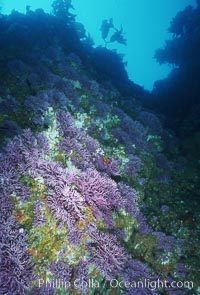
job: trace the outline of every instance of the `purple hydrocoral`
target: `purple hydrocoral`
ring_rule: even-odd
[[[143,111],[139,113],[139,119],[145,126],[149,128],[153,135],[161,135],[163,130],[162,131],[162,126],[160,121],[158,117],[154,114],[150,112],[144,111]]]
[[[1,124],[0,125],[0,134],[6,137],[12,137],[22,133],[22,129],[21,128],[18,124],[11,120],[6,120]]]
[[[154,280],[154,282],[156,278],[151,269],[141,262],[137,260],[131,259],[129,259],[126,264],[123,271],[122,276],[124,281],[129,282],[134,284],[134,282],[136,286],[132,287],[130,286],[126,288],[124,288],[124,294],[131,295],[143,295],[141,294],[148,295],[154,295],[159,294],[154,290],[149,289],[151,288],[145,288],[145,284],[145,280],[150,280],[148,281]],[[143,283],[144,287],[141,287],[141,283]],[[137,282],[141,282],[139,283],[137,287]]]
[[[61,184],[55,186],[55,191],[61,205],[70,215],[72,219],[76,220],[80,220],[84,217],[83,216],[82,212],[85,207],[85,201],[83,196],[77,191],[73,189],[73,188],[66,184],[63,184],[59,183]],[[50,201],[53,201],[51,197],[48,197],[48,203],[50,203]]]
[[[87,149],[83,147],[83,146],[79,141],[74,138],[68,139],[66,139],[66,138],[62,140],[59,146],[60,149],[65,152],[70,159],[71,161],[77,168],[85,170],[85,169],[94,167],[94,165],[92,163],[92,159],[91,155],[87,150]]]
[[[145,150],[147,150],[149,147],[147,140],[147,132],[143,125],[139,122],[138,121],[134,121],[130,118],[127,116],[122,122],[122,127],[125,132],[127,132],[128,135],[130,139],[135,146],[138,151]]]
[[[126,114],[122,109],[117,107],[113,107],[111,113],[114,115],[119,116],[117,117],[121,120],[124,120],[127,115]]]
[[[59,163],[45,160],[38,159],[36,166],[34,171],[30,172],[33,177],[37,177],[41,175],[49,186],[53,185],[54,186],[56,179],[56,177],[61,177],[62,179],[63,173],[63,169]],[[64,173],[64,176],[66,176],[66,173]]]
[[[189,273],[190,272],[190,268],[189,270],[183,263],[177,263],[176,266],[176,270],[178,277],[183,278],[181,279],[185,279]]]
[[[95,166],[98,171],[100,171],[104,172],[110,176],[119,176],[121,174],[119,166],[119,161],[118,161],[113,158],[107,158],[101,155],[100,155],[96,157],[95,162]]]
[[[148,225],[147,220],[143,213],[140,210],[138,206],[138,199],[137,194],[135,190],[129,186],[123,183],[119,183],[118,186],[119,189],[121,194],[126,201],[125,202],[125,208],[128,213],[135,217],[138,223],[138,227],[140,235],[141,234],[152,234],[156,236],[158,238],[157,249],[161,249],[167,252],[168,252],[172,251],[175,246],[178,250],[182,248],[182,240],[176,240],[174,237],[170,236],[166,236],[164,233],[160,232],[154,232],[152,228]]]
[[[66,107],[72,99],[74,107],[80,107],[80,102],[79,97],[76,90],[73,85],[71,80],[69,78],[69,80],[65,78],[61,79],[61,78],[53,84],[55,85],[52,87],[55,88],[59,90],[61,94],[67,98],[66,104],[64,106],[64,100],[58,99],[60,100],[55,100],[57,108],[58,106],[67,108]]]
[[[78,243],[82,237],[81,231],[77,225],[77,221],[85,221],[85,208],[91,207],[94,217],[105,220],[105,228],[112,228],[114,224],[112,217],[113,211],[123,208],[136,217],[139,222],[140,233],[147,233],[152,232],[148,227],[144,216],[138,210],[136,202],[137,197],[135,191],[121,184],[118,185],[105,174],[97,172],[94,168],[83,172],[77,171],[70,174],[69,169],[65,169],[57,163],[41,159],[43,154],[49,149],[44,147],[46,142],[43,136],[33,135],[30,131],[26,131],[23,135],[14,139],[13,143],[7,149],[6,159],[10,168],[13,167],[22,175],[27,175],[42,177],[48,192],[47,199],[47,203],[54,215],[62,225],[67,225],[69,243]],[[92,256],[91,260],[102,272],[107,277],[115,277],[115,275],[123,271],[123,261],[126,260],[122,254],[127,258],[127,253],[125,256],[125,251],[118,243],[116,237],[107,233],[99,233],[96,228],[92,230],[90,224],[88,225],[86,220],[86,226],[85,231],[88,235],[87,248],[91,253],[87,254]],[[71,140],[73,137],[78,145],[80,139],[84,140],[84,133],[75,126],[74,120],[69,114],[67,123],[65,121],[61,127],[65,127],[63,134]],[[95,156],[97,148],[96,142],[93,142],[89,136],[86,141],[82,141],[81,146],[84,151],[88,151],[88,162],[92,161],[91,155]],[[35,203],[35,217],[34,224],[43,220],[43,216],[39,216],[42,211],[39,203]],[[14,191],[23,196],[19,189],[23,188],[16,183],[16,178],[8,175],[8,184],[12,181],[15,187]],[[39,219],[37,221],[37,210],[38,212]],[[135,201],[132,208],[130,204]],[[7,181],[5,176],[2,181]],[[73,242],[72,240],[73,234],[75,237]],[[131,197],[127,194],[132,193]],[[33,159],[29,162],[30,157]],[[105,269],[109,264],[109,268]],[[90,146],[90,151],[87,150]]]
[[[143,215],[138,206],[138,199],[137,192],[131,187],[122,182],[121,181],[118,185],[118,187],[122,196],[125,200],[125,203],[124,201],[126,211],[131,215],[135,217],[138,223],[138,226],[140,234],[148,234],[153,232],[152,228],[147,224],[147,221],[145,216]]]
[[[92,168],[96,167],[97,170],[102,171],[108,174],[113,176],[120,175],[119,162],[113,158],[109,159],[109,161],[104,161],[104,157],[99,154],[100,146],[98,142],[94,139],[86,134],[80,129],[75,126],[75,121],[71,114],[63,111],[59,111],[57,117],[59,131],[61,136],[66,137],[60,142],[59,148],[65,152],[75,166],[80,169],[85,170],[88,168]]]
[[[89,283],[89,266],[88,262],[84,261],[81,261],[76,267],[74,272],[75,278],[75,289],[79,291],[82,295],[87,294],[88,294],[89,290],[88,281]]]
[[[14,113],[19,105],[18,101],[13,97],[11,96],[7,96],[9,97],[0,102],[0,113],[6,114],[10,114]]]
[[[33,116],[33,123],[38,124],[42,126],[44,125],[48,118],[47,115],[45,118],[45,112],[47,112],[48,108],[51,107],[63,107],[67,105],[68,101],[68,100],[64,93],[55,89],[51,89],[53,90],[43,90],[38,93],[37,96],[28,96],[24,103],[25,107],[29,113],[30,112]]]
[[[168,283],[169,287],[166,288],[166,292],[170,295],[186,295],[188,294],[188,290],[184,290],[184,289],[177,286],[177,288],[175,283],[175,286],[173,288],[169,285],[173,282],[174,282],[174,279],[169,276],[166,279],[166,280]],[[174,283],[172,284],[174,285]]]
[[[26,129],[20,136],[16,136],[7,146],[5,151],[6,153],[6,159],[13,167],[19,171],[24,174],[31,168],[34,169],[37,162],[41,156],[48,153],[49,152],[48,147],[48,142],[45,136],[44,136],[40,134],[33,135],[33,133],[29,130],[31,129]]]
[[[89,101],[90,104],[95,106],[96,112],[98,115],[98,119],[103,122],[103,121],[106,117],[111,111],[111,107],[107,104],[101,101],[97,100],[94,98],[90,98]]]
[[[181,289],[177,287],[178,288],[174,289],[168,288],[167,291],[169,295],[186,295],[189,293],[185,290]]]
[[[158,182],[164,184],[168,184],[170,180],[170,175],[169,177],[171,170],[172,172],[172,166],[171,164],[165,155],[160,153],[155,153],[155,161],[158,168],[162,170],[157,178]]]
[[[129,177],[136,177],[141,168],[143,163],[142,162],[140,158],[136,156],[130,155],[129,157],[129,161],[130,162],[126,163],[124,171]]]
[[[64,74],[65,78],[77,81],[78,80],[80,80],[81,76],[77,71],[77,70],[70,66],[69,63],[61,62],[63,63],[59,63],[58,66],[59,71],[60,71]]]
[[[52,106],[62,107],[67,105],[68,101],[68,100],[64,93],[56,89],[52,89],[48,90],[43,90],[38,93],[38,98],[39,98],[41,102],[47,102]]]
[[[70,187],[65,184],[58,183],[60,184],[55,187],[55,191],[51,195],[47,197],[48,205],[50,208],[55,217],[62,223],[68,227],[72,229],[74,225],[75,226],[76,221],[81,220],[83,219],[83,215],[82,211],[85,207],[84,204],[84,200],[82,196],[78,192],[74,190]]]
[[[149,289],[139,288],[136,289],[130,288],[126,290],[125,290],[123,294],[124,295],[157,295],[160,294],[155,291]]]
[[[137,151],[145,150],[149,150],[150,146],[147,141],[147,131],[143,125],[139,122],[135,120],[133,120],[128,116],[120,112],[121,113],[117,112],[120,114],[121,123],[121,127],[114,128],[112,131],[113,136],[115,136],[119,141],[119,143],[122,143],[126,148],[129,153],[132,153],[135,147]]]
[[[57,113],[57,123],[60,136],[64,137],[67,139],[75,139],[81,143],[87,149],[88,144],[90,144],[90,148],[92,144],[94,150],[94,147],[99,146],[96,141],[88,136],[82,129],[77,127],[76,124],[76,122],[72,115],[68,112],[61,110],[60,109]],[[88,151],[89,153],[89,148]]]
[[[72,267],[71,267],[66,263],[62,261],[59,261],[55,263],[51,263],[48,268],[50,272],[51,271],[54,274],[55,278],[55,279],[59,279],[66,283],[71,281],[72,275]]]
[[[44,203],[40,200],[39,200],[35,203],[34,210],[34,226],[43,226],[45,224],[46,220],[45,215],[43,211],[44,209]]]
[[[68,80],[67,82],[66,79],[64,79],[58,75],[51,73],[50,72],[49,77],[47,84],[47,88],[50,89],[48,88],[58,89],[62,91],[62,92],[67,91],[67,87],[69,86]]]
[[[125,203],[124,201],[126,212],[128,213],[134,217],[135,217],[138,223],[139,232],[142,234],[147,234],[152,232],[153,231],[149,225],[147,223],[146,218],[140,211],[138,204],[138,197],[137,192],[133,188],[122,182],[121,181],[118,185],[118,187],[122,196],[125,200]]]
[[[12,166],[12,162],[9,162],[6,158],[6,156],[2,157],[0,156],[0,204],[1,217],[5,220],[12,215],[12,211],[14,207],[14,205],[12,201],[11,200],[10,195],[13,194],[17,196],[19,200],[23,201],[28,199],[30,195],[29,189],[19,182],[17,173],[16,172]]]
[[[29,291],[29,295],[52,295],[56,294],[56,290],[54,289],[50,286],[47,285],[49,284],[44,284],[43,286],[39,287],[34,287]],[[43,283],[42,281],[41,283]]]
[[[70,224],[68,220],[68,228],[67,237],[71,245],[79,245],[83,236],[83,232],[79,230],[75,224],[71,222]]]
[[[112,210],[116,210],[123,207],[123,201],[121,197],[120,193],[115,182],[109,178],[100,174],[100,173],[93,169],[89,169],[85,172],[82,172],[74,177],[74,182],[76,187],[81,193],[84,197],[88,205],[90,205],[92,209],[94,215],[99,219],[104,218],[108,227],[113,226],[112,215]]]
[[[134,259],[129,259],[131,260],[128,260],[125,266],[125,270],[123,274],[123,278],[128,280],[129,281],[133,280],[136,281],[142,280],[146,278],[150,279],[154,277],[155,279],[155,275],[153,275],[152,270],[149,268],[143,263],[139,261]]]
[[[99,142],[95,139],[94,139],[91,137],[87,135],[87,136],[85,135],[82,139],[82,140],[84,143],[89,153],[93,154],[94,153],[101,149],[100,146]]]
[[[20,230],[13,217],[9,216],[6,221],[1,218],[0,229],[1,234],[0,241],[0,257],[1,255],[0,264],[0,294],[8,294],[12,295],[25,294],[25,290],[33,279],[33,267],[30,261],[30,257],[27,251],[27,237],[25,233]]]
[[[69,173],[58,164],[54,162],[41,161],[37,163],[36,170],[33,172],[34,176],[38,176],[42,175],[48,190],[47,203],[52,212],[61,225],[67,226],[69,235],[70,235],[71,231],[75,231],[76,227],[75,225],[76,221],[83,219],[83,215],[82,211],[85,207],[85,201],[82,195],[72,187],[72,180],[73,174]]]
[[[178,240],[172,236],[167,236],[165,233],[161,232],[153,232],[153,236],[154,235],[158,238],[157,249],[162,249],[166,252],[172,252],[174,248],[181,250],[181,249],[183,246],[183,241],[179,239]]]
[[[41,116],[47,111],[49,106],[50,106],[51,100],[50,102],[47,96],[46,98],[48,99],[41,100],[40,96],[39,95],[37,96],[28,96],[26,100],[25,101],[25,106],[28,112],[34,113],[39,116]]]
[[[10,161],[4,156],[0,154],[0,192],[2,193],[11,194],[13,190],[15,185],[18,183],[17,176],[18,176],[13,166],[13,165],[12,161]]]
[[[133,188],[122,182],[121,182],[117,184],[120,192],[122,196],[125,201],[124,200],[124,204],[126,211],[126,212],[135,217],[138,216],[140,211],[139,212],[138,201],[138,197],[137,192]]]
[[[142,234],[148,234],[153,233],[153,229],[148,225],[146,216],[141,212],[140,211],[136,217],[138,223],[139,233]]]
[[[41,62],[35,59],[37,57],[33,56],[31,57],[32,61],[32,71],[29,75],[28,73],[28,81],[30,82],[31,86],[35,87],[40,87],[46,85],[48,85],[50,79],[50,75],[51,73],[47,67]],[[30,61],[30,56],[29,58],[29,63]]]
[[[14,208],[14,206],[10,199],[6,195],[2,194],[1,195],[0,201],[0,205],[1,219],[4,220],[2,219],[7,220],[12,214],[12,212]]]
[[[88,78],[84,78],[84,77],[81,79],[82,85],[85,91],[89,92],[90,96],[96,96],[100,95],[100,93],[99,84],[94,80],[89,80]]]
[[[93,213],[96,217],[97,218],[102,218],[102,210],[108,210],[109,205],[108,204],[106,200],[102,189],[98,182],[97,177],[100,176],[95,173],[92,175],[93,170],[92,172],[91,170],[86,173],[87,174],[77,175],[76,178],[75,183],[78,190],[83,194],[85,198],[87,203],[92,207]],[[93,178],[90,177],[93,176]]]
[[[126,252],[121,246],[114,235],[110,234],[107,234],[99,231],[95,231],[90,233],[90,238],[91,236],[92,240],[87,246],[87,249],[91,252],[91,256],[90,263],[94,264],[102,273],[105,277],[108,280],[112,279],[123,271],[126,263],[129,258],[129,256]]]
[[[78,130],[76,126],[75,125],[75,121],[71,114],[68,112],[62,111],[64,110],[59,110],[57,113],[57,121],[59,133],[61,136],[68,137],[76,137],[78,132]]]
[[[28,199],[30,196],[30,191],[27,187],[20,183],[16,183],[14,187],[13,186],[13,191],[15,195],[19,198],[20,201],[24,201]]]
[[[33,65],[32,66],[32,72],[26,76],[31,86],[36,87],[40,87],[42,86],[47,89],[51,91],[56,91],[58,90],[64,92],[62,93],[68,95],[68,97],[73,98],[76,96],[75,90],[74,90],[70,81],[66,79],[66,77],[63,78],[59,75],[57,75],[51,72],[45,65],[45,63],[37,60],[35,60]],[[69,77],[70,80],[73,77]]]
[[[111,133],[114,137],[115,138],[120,142],[118,143],[124,145],[125,148],[127,152],[131,154],[133,153],[135,149],[133,143],[130,138],[128,133],[121,128],[122,127],[118,127],[113,129],[112,128]]]

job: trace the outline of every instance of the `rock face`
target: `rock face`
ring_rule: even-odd
[[[187,175],[189,165],[187,158],[182,157],[179,151],[178,141],[171,131],[162,128],[162,121],[154,111],[145,109],[139,99],[144,94],[140,87],[129,81],[122,62],[117,54],[103,49],[95,49],[79,39],[72,22],[68,23],[57,16],[51,16],[39,10],[35,12],[29,11],[26,16],[15,12],[0,19],[1,60],[0,113],[1,148],[0,159],[1,230],[0,247],[1,254],[0,267],[0,294],[57,294],[58,290],[62,294],[104,294],[115,291],[120,294],[171,294],[167,287],[151,289],[148,285],[140,286],[138,282],[162,280],[175,281],[196,278],[190,269],[193,263],[190,258],[190,251],[194,252],[198,239],[194,225],[196,216],[192,206],[188,209],[186,199],[192,174]],[[188,294],[186,289],[182,287],[173,291],[177,294]],[[198,181],[198,177],[192,181],[194,191]],[[115,290],[112,283],[116,283]]]
[[[199,58],[200,42],[199,27],[200,29],[200,4],[198,0],[196,6],[187,6],[184,10],[179,12],[172,20],[169,29],[172,37],[171,40],[167,40],[163,48],[156,51],[155,57],[160,64],[167,63],[173,65],[173,69],[167,78],[156,82],[153,93],[153,100],[157,106],[157,108],[167,115],[171,119],[166,123],[177,132],[176,133],[184,139],[192,135],[199,137],[200,121],[199,122],[200,114],[200,86],[199,82],[200,74],[200,62]]]

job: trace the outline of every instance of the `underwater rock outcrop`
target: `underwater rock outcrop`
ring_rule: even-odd
[[[200,115],[200,111],[199,107],[200,103],[200,87],[199,83],[200,73],[200,63],[199,59],[200,39],[199,31],[200,29],[200,7],[198,0],[196,6],[187,6],[184,10],[179,12],[172,20],[169,28],[169,32],[173,38],[167,40],[163,48],[156,51],[155,57],[160,64],[168,63],[172,65],[172,70],[170,74],[166,79],[160,80],[155,83],[152,100],[153,100],[157,108],[167,115],[169,119],[167,125],[174,129],[178,135],[184,139],[192,134],[197,137],[199,137],[198,132],[200,128],[199,119]]]
[[[190,219],[183,218],[181,223],[179,217],[185,209],[185,204],[179,213],[176,207],[180,199],[180,192],[184,191],[185,172],[187,159],[177,157],[178,141],[170,130],[163,129],[161,119],[153,112],[144,108],[139,100],[134,97],[134,87],[132,88],[131,107],[128,114],[123,103],[127,99],[116,86],[118,80],[123,80],[123,85],[129,87],[130,82],[120,59],[106,49],[101,50],[101,59],[107,59],[107,53],[112,56],[116,72],[110,75],[106,63],[99,70],[98,49],[87,48],[81,43],[75,30],[61,19],[39,10],[35,12],[29,11],[26,16],[15,12],[0,19],[1,35],[1,57],[0,116],[1,144],[0,163],[1,227],[0,294],[7,294],[69,294],[123,294],[188,294],[190,285],[177,286],[176,281],[195,279],[191,269],[192,262],[186,259],[190,250],[192,238],[198,239],[191,227]],[[144,285],[143,284],[159,281],[174,282],[176,288],[171,291],[169,285]]]

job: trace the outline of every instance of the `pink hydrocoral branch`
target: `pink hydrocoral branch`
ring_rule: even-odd
[[[124,249],[125,248],[122,248],[114,235],[108,234],[99,231],[95,231],[91,233],[92,242],[88,244],[87,248],[91,251],[92,255],[90,262],[95,264],[96,265],[98,269],[100,269],[104,276],[109,280],[113,278],[122,271],[125,265],[125,264],[129,258],[129,256]]]

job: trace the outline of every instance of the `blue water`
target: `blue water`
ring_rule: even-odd
[[[146,89],[151,90],[155,81],[166,77],[172,68],[168,65],[164,65],[160,66],[153,57],[156,49],[162,47],[167,39],[172,38],[168,32],[168,28],[170,24],[171,19],[175,16],[178,11],[182,10],[189,5],[195,5],[195,0],[108,0],[73,0],[72,2],[77,16],[76,20],[84,24],[85,28],[91,35],[95,42],[95,45],[103,45],[99,28],[103,19],[108,19],[112,17],[116,27],[120,28],[122,24],[127,40],[127,46],[119,45],[116,43],[108,48],[115,48],[121,53],[125,55],[125,61],[127,61],[127,70],[130,78],[136,83],[142,86]],[[24,13],[26,5],[30,5],[31,9],[42,8],[47,12],[51,12],[51,7],[52,1],[44,0],[22,0],[18,1],[8,0],[1,0],[0,3],[3,7],[3,13],[9,13],[13,8]]]

